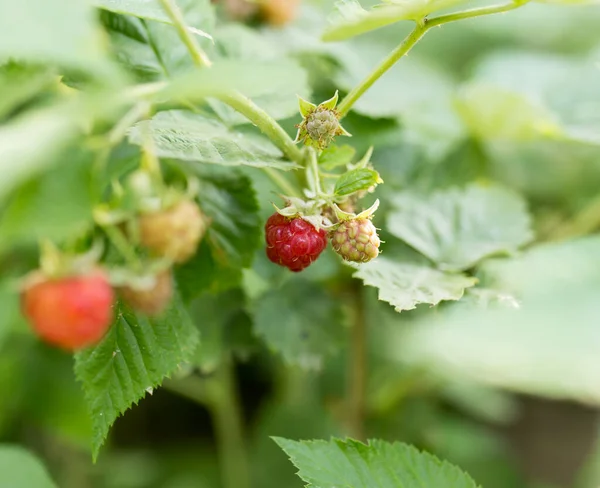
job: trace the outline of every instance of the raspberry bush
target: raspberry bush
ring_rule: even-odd
[[[595,409],[600,405],[598,281],[600,152],[600,72],[598,68],[600,7],[593,2],[510,0],[496,5],[460,0],[331,0],[0,0],[0,487],[122,488],[195,487],[249,488],[312,487],[382,488],[445,487],[529,488],[543,486],[597,487]],[[527,446],[543,446],[530,464]]]

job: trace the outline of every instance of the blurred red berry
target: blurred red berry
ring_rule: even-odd
[[[22,297],[22,306],[23,312],[35,331],[44,341],[67,350],[74,350],[93,345],[100,341],[112,323],[114,294],[106,276],[101,270],[85,275],[54,279],[40,277],[24,290]]]
[[[318,230],[309,222],[299,217],[291,218],[275,213],[268,220],[265,227],[267,246],[267,256],[272,262],[286,267],[292,271],[298,272],[304,269],[317,259],[327,245],[327,236],[324,230]]]

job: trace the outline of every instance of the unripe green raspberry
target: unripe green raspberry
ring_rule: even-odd
[[[306,123],[306,129],[308,136],[320,146],[327,147],[338,133],[339,127],[339,121],[337,116],[333,110],[323,109],[318,109],[307,116]]]
[[[370,219],[356,219],[342,222],[338,228],[332,233],[331,238],[333,248],[342,258],[348,261],[366,263],[377,257],[379,253],[380,240],[375,227]]]

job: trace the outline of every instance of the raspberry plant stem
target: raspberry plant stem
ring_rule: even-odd
[[[348,427],[349,433],[354,439],[365,440],[365,421],[367,378],[367,324],[365,319],[364,298],[361,285],[356,284],[351,288],[354,306],[350,340],[351,345],[348,366],[348,395],[347,399],[348,411]]]
[[[365,78],[353,89],[349,92],[339,105],[337,109],[341,117],[346,115],[357,100],[384,74],[400,59],[409,52],[416,43],[424,36],[427,31],[433,27],[460,20],[481,16],[505,12],[519,8],[530,0],[515,0],[510,3],[468,10],[460,12],[438,16],[431,19],[426,18],[416,23],[416,27],[413,30],[391,54],[386,58]]]
[[[181,11],[173,0],[160,0],[160,4],[167,15],[170,18],[178,32],[179,36],[186,46],[196,65],[209,67],[211,65],[211,61],[201,48],[196,39],[185,24],[185,20]]]
[[[246,117],[255,125],[292,161],[303,165],[303,155],[291,138],[279,124],[269,115],[248,98],[238,92],[219,97],[221,100]],[[160,0],[162,6],[166,13],[172,21],[176,28],[180,37],[186,46],[195,64],[199,67],[210,67],[211,61],[196,41],[186,26],[181,12],[173,0]]]
[[[248,463],[245,438],[243,431],[241,408],[236,388],[234,365],[231,359],[225,358],[220,366],[210,377],[204,378],[193,375],[181,379],[164,381],[163,386],[168,390],[207,408],[211,415],[215,429],[219,453],[219,461],[223,488],[251,488],[250,468]]]

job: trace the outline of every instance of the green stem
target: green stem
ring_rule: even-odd
[[[167,380],[162,385],[167,389],[206,407],[210,412],[213,422],[218,445],[220,466],[223,488],[251,488],[250,468],[248,463],[241,408],[237,392],[233,363],[230,359],[225,359],[212,376],[205,379],[195,376],[191,376],[178,380]]]
[[[530,0],[516,0],[510,3],[468,10],[451,14],[443,15],[429,19],[425,18],[420,23],[419,21],[414,29],[390,55],[386,58],[365,78],[352,90],[347,94],[338,107],[341,117],[345,116],[357,100],[385,73],[402,57],[408,53],[412,48],[424,35],[427,31],[433,27],[460,20],[481,16],[505,12],[519,8]]]
[[[302,196],[298,190],[278,171],[268,167],[263,169],[264,171],[271,180],[284,192],[285,196],[297,197],[301,198]]]
[[[200,67],[204,66],[208,68],[211,64],[211,61],[201,48],[196,39],[185,24],[185,20],[181,11],[173,0],[160,0],[161,6],[176,28],[181,39],[186,46],[195,64]]]
[[[246,117],[253,123],[279,147],[290,160],[302,165],[303,161],[303,155],[289,135],[285,131],[272,117],[242,94],[237,92],[219,97],[221,100]],[[172,0],[160,0],[164,10],[171,19],[177,30],[181,39],[185,44],[195,64],[200,67],[212,65],[210,61],[190,33],[179,10]]]
[[[302,152],[283,128],[272,117],[246,97],[237,91],[236,93],[220,96],[221,100],[243,115],[260,129],[290,160],[303,166],[304,161],[304,157]]]
[[[428,29],[436,26],[460,20],[499,13],[507,12],[518,8],[526,4],[530,0],[516,0],[510,3],[472,9],[456,13],[439,16],[431,19],[427,21],[426,25]]]
[[[349,92],[339,105],[337,109],[341,117],[346,115],[354,104],[374,83],[398,61],[402,56],[406,55],[425,33],[428,28],[424,25],[417,25],[413,31],[404,39],[404,41],[365,78],[351,91]]]
[[[350,435],[356,439],[361,440],[365,440],[365,422],[366,400],[367,376],[367,324],[365,319],[364,300],[361,286],[353,286],[354,316],[354,322],[351,327],[350,346],[350,353],[348,367],[348,425]]]

